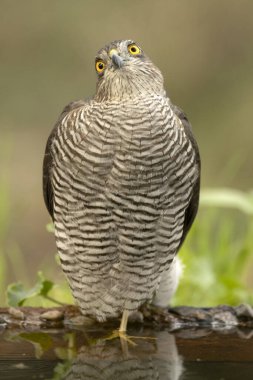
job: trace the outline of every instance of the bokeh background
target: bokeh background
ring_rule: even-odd
[[[252,143],[253,133],[252,118],[253,96],[253,2],[249,0],[179,0],[137,0],[133,1],[119,0],[92,1],[88,0],[0,0],[0,213],[0,302],[4,304],[4,290],[9,282],[22,281],[29,287],[34,283],[37,271],[41,269],[57,282],[62,282],[61,272],[55,261],[55,245],[53,235],[46,230],[46,224],[50,221],[42,198],[42,161],[47,138],[60,112],[69,101],[91,96],[95,92],[96,76],[94,70],[94,58],[98,49],[111,40],[130,38],[138,42],[143,49],[163,72],[167,91],[173,102],[182,107],[190,119],[200,148],[202,160],[202,189],[225,188],[236,189],[247,195],[252,187]],[[208,207],[203,204],[203,223],[198,222],[191,246],[186,253],[189,257],[194,254],[194,247],[200,243],[200,234],[205,241],[199,251],[214,250],[210,245],[221,229],[217,227],[217,220],[226,225],[225,252],[221,272],[234,261],[229,251],[237,244],[241,251],[247,242],[247,262],[240,279],[248,289],[252,289],[251,231],[253,215],[243,215],[243,211],[222,209],[212,220],[217,229],[199,231],[200,227],[210,222]],[[215,281],[199,264],[200,278],[210,290]],[[215,254],[210,253],[213,271],[219,259],[220,242],[218,238]]]

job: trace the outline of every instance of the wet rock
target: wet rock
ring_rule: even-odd
[[[236,317],[229,311],[221,311],[223,312],[219,312],[214,315],[213,322],[213,323],[217,322],[215,323],[223,324],[227,326],[234,326],[238,325],[238,321]]]
[[[15,318],[17,319],[24,320],[25,318],[24,312],[17,308],[11,307],[8,310],[9,314]]]
[[[208,308],[187,307],[185,306],[172,308],[161,308],[150,305],[143,305],[135,317],[135,322],[137,317],[137,321],[144,326],[153,328],[160,327],[165,327],[172,331],[187,328],[209,328],[215,330],[219,329],[246,328],[253,328],[253,308],[249,305],[243,304],[235,307],[224,305],[220,305],[216,307]],[[52,308],[46,310],[42,308],[23,307],[17,308],[0,308],[0,327],[6,329],[19,327],[24,328],[59,328],[73,326],[88,326],[95,325],[95,321],[82,315],[78,307],[73,305],[65,305],[67,306]],[[120,317],[108,322],[118,325]],[[105,326],[105,324],[98,324],[99,328]]]
[[[50,310],[45,312],[40,315],[40,319],[46,321],[44,320],[51,322],[58,322],[63,320],[64,319],[64,315],[63,311],[59,310]]]
[[[247,304],[242,304],[236,307],[235,308],[235,312],[238,318],[243,317],[244,317],[248,318],[253,319],[253,307]]]
[[[4,326],[8,323],[7,322],[3,317],[0,317],[0,327],[1,325]]]
[[[210,321],[212,317],[210,312],[209,309],[204,309],[192,307],[188,307],[182,306],[183,307],[178,307],[170,309],[169,311],[174,314],[178,315],[179,318],[182,318],[190,320],[203,321]]]

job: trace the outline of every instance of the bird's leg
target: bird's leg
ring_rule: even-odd
[[[128,356],[128,344],[135,346],[138,344],[133,341],[133,339],[141,339],[154,340],[157,338],[151,337],[131,336],[127,335],[126,330],[127,332],[127,325],[129,317],[129,311],[125,309],[124,309],[121,320],[120,326],[118,330],[114,330],[112,334],[108,337],[105,338],[105,340],[109,340],[117,338],[120,338],[121,345],[123,354],[126,359]]]
[[[127,335],[126,333],[127,329],[127,324],[129,315],[129,311],[125,309],[124,310],[122,316],[120,325],[118,333],[119,333],[119,337],[121,342],[122,351],[125,358],[129,357],[128,356],[128,343],[133,344],[131,345],[136,345]]]
[[[123,352],[123,353],[127,353],[128,352],[127,343],[131,344],[131,345],[135,346],[136,344],[126,333],[127,329],[127,324],[129,315],[129,311],[125,309],[124,309],[121,320],[120,326],[118,330],[113,331],[113,333],[108,337],[105,339],[110,340],[119,337],[120,339]]]
[[[120,328],[119,329],[119,333],[125,333],[127,330],[127,324],[129,315],[129,311],[125,309],[123,312],[121,320]]]
[[[124,309],[122,316],[120,325],[119,330],[119,336],[121,344],[122,352],[125,359],[129,358],[128,357],[128,341],[129,339],[126,334],[127,328],[127,324],[128,320],[129,312],[128,310]],[[135,342],[130,341],[129,343],[133,344]]]
[[[134,337],[130,337],[126,334],[127,328],[128,319],[129,315],[129,311],[125,309],[124,309],[121,320],[120,326],[118,331],[118,335],[120,339],[123,352],[128,352],[127,343],[132,344],[130,345],[135,345],[137,344],[130,339]]]

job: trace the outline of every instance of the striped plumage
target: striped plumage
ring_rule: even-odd
[[[137,348],[132,346],[129,353],[125,358],[122,354],[121,346],[114,341],[101,341],[95,345],[84,345],[79,349],[76,357],[72,360],[71,366],[62,380],[113,380],[179,380],[183,371],[183,362],[178,353],[175,336],[165,331],[155,332],[155,340],[147,340],[139,339]],[[145,330],[146,336],[153,336],[154,332]]]
[[[162,74],[143,53],[132,54],[129,46],[135,46],[132,41],[115,41],[100,51],[95,61],[104,63],[103,73],[99,73],[97,91],[93,99],[71,103],[65,108],[48,140],[44,161],[44,199],[54,221],[56,241],[63,269],[66,274],[73,293],[83,313],[102,321],[122,314],[123,310],[134,311],[146,301],[151,301],[156,292],[155,303],[159,305],[166,303],[166,286],[172,289],[177,280],[178,270],[171,270],[179,266],[173,260],[189,229],[197,212],[199,189],[200,163],[197,145],[192,135],[190,126],[184,114],[170,102],[164,91]]]

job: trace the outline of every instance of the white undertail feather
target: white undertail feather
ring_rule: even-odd
[[[177,256],[176,256],[171,264],[171,265],[168,270],[163,272],[160,283],[159,287],[156,291],[154,299],[152,300],[152,304],[156,306],[163,307],[165,307],[169,305],[171,300],[177,289],[181,275],[182,275],[184,267],[179,257]]]

